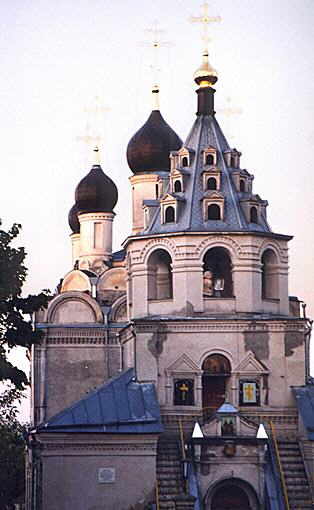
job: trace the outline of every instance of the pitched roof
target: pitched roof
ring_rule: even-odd
[[[91,392],[85,397],[49,419],[47,423],[43,423],[38,426],[38,432],[90,432],[113,433],[130,433],[134,434],[151,433],[160,433],[163,429],[161,423],[159,406],[154,385],[150,383],[138,383],[135,378],[135,372],[132,368],[111,379],[97,389]]]
[[[185,199],[185,204],[181,209],[176,223],[162,223],[160,207],[156,211],[148,228],[141,233],[142,235],[186,231],[196,232],[203,231],[210,232],[225,231],[248,231],[271,232],[266,220],[263,216],[257,224],[247,222],[239,201],[244,198],[251,198],[252,194],[245,192],[238,192],[232,178],[232,172],[239,172],[239,169],[227,167],[223,153],[230,150],[228,143],[214,115],[199,115],[196,119],[183,147],[194,150],[195,155],[189,168],[191,174],[185,180],[185,189],[182,195]],[[217,166],[221,172],[221,185],[220,190],[225,198],[224,220],[205,220],[203,216],[202,204],[201,200],[204,193],[202,185],[203,159],[203,151],[210,146],[217,150]]]
[[[307,434],[309,440],[314,440],[314,384],[298,387],[293,387],[292,390],[294,394],[299,411],[301,415],[304,426],[306,430]]]

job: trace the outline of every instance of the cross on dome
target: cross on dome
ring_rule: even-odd
[[[208,7],[209,7],[207,2],[204,2],[201,7],[203,12],[201,16],[191,16],[189,20],[193,23],[201,23],[202,25],[202,39],[204,43],[204,49],[207,49],[210,39],[208,33],[208,28],[209,24],[215,22],[220,22],[222,17],[218,16],[209,16]]]

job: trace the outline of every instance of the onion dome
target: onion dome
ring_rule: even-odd
[[[89,173],[80,181],[76,188],[75,195],[76,205],[79,213],[106,212],[112,212],[117,202],[118,196],[118,191],[115,184],[103,171],[100,165],[98,164],[93,166]]]
[[[128,164],[133,173],[164,171],[170,171],[170,163],[169,156],[171,151],[180,149],[183,143],[178,136],[163,118],[159,110],[158,105],[151,113],[145,124],[138,130],[128,143],[127,152],[127,158]],[[155,88],[152,91],[155,104],[159,104],[157,98],[159,90]]]
[[[68,218],[68,222],[73,234],[77,234],[80,233],[80,224],[78,218],[78,210],[76,202],[72,207],[69,212]]]
[[[217,71],[210,65],[208,57],[208,52],[206,49],[203,54],[203,61],[201,66],[195,71],[194,75],[194,79],[197,84],[202,87],[206,87],[214,85],[217,81],[218,77]]]

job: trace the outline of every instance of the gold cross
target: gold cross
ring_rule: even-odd
[[[179,388],[179,389],[182,393],[182,400],[185,400],[186,396],[186,394],[189,390],[189,388],[184,382]]]
[[[202,41],[203,39],[205,49],[207,49],[210,39],[208,33],[208,25],[213,22],[220,22],[222,17],[218,16],[209,16],[208,7],[208,3],[204,2],[201,7],[203,12],[201,16],[196,16],[198,17],[192,16],[190,17],[190,21],[193,23],[201,23],[202,25]]]
[[[159,61],[160,47],[168,47],[173,46],[171,42],[163,40],[161,36],[166,32],[159,27],[158,21],[155,20],[151,27],[144,30],[150,36],[150,40],[142,42],[141,45],[149,47],[152,49],[152,59],[153,63],[149,66],[153,72],[153,77],[154,85],[157,85],[158,81],[158,73],[160,72]]]
[[[101,104],[100,96],[95,96],[89,106],[83,109],[87,115],[87,119],[90,120],[86,122],[85,130],[85,134],[81,136],[77,136],[75,140],[83,142],[88,146],[90,155],[90,150],[93,145],[93,163],[98,165],[100,162],[100,154],[99,147],[104,138],[102,131],[103,121],[103,113],[111,109]]]

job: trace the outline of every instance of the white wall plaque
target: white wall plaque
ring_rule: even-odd
[[[106,484],[107,483],[114,483],[115,481],[115,468],[110,468],[99,468],[98,471],[98,483]]]

